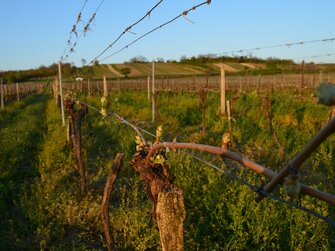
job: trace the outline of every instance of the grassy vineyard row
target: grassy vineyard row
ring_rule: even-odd
[[[83,123],[83,157],[87,170],[89,192],[83,198],[80,193],[80,178],[74,167],[74,159],[66,138],[66,129],[62,127],[58,108],[49,94],[41,94],[28,97],[19,103],[8,106],[0,115],[1,161],[0,166],[1,172],[0,209],[3,216],[0,223],[0,249],[11,250],[34,250],[38,249],[65,250],[100,250],[106,248],[101,221],[101,207],[102,193],[109,171],[108,164],[119,151],[125,154],[125,165],[120,173],[112,194],[110,209],[110,221],[113,231],[117,250],[160,250],[159,234],[151,216],[151,205],[139,176],[128,162],[136,150],[135,133],[132,129],[112,118],[104,118],[90,109]],[[175,184],[184,190],[186,212],[185,233],[185,250],[232,250],[261,249],[281,250],[285,249],[328,250],[335,248],[335,230],[326,223],[301,211],[267,199],[258,204],[255,201],[255,194],[248,188],[204,165],[181,151],[177,153],[169,153],[168,160],[170,167],[176,177]],[[316,103],[310,94],[302,101],[288,92],[274,93],[270,96],[272,123],[285,152],[284,159],[280,158],[265,115],[263,97],[254,92],[240,93],[229,91],[226,98],[232,102],[233,135],[238,146],[234,150],[263,165],[277,171],[308,142],[311,137],[332,117],[329,108]],[[220,147],[222,134],[228,131],[228,120],[219,115],[219,94],[209,92],[206,99],[205,125],[206,132],[202,132],[202,114],[199,108],[199,97],[197,93],[179,93],[161,92],[157,101],[157,123],[151,123],[151,105],[145,91],[123,91],[110,94],[107,110],[116,112],[135,124],[153,133],[158,123],[164,127],[164,140],[202,143]],[[324,191],[334,194],[334,139],[332,135],[303,166],[302,182]],[[299,203],[320,213],[334,218],[334,208],[307,196],[300,196]],[[260,185],[262,181],[260,177],[241,167],[236,171],[230,170],[250,183]],[[100,108],[100,98],[80,96],[79,99]],[[198,156],[220,166],[221,160],[197,152]],[[280,188],[274,193],[287,197]]]

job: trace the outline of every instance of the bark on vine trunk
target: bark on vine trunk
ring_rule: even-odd
[[[111,168],[111,170],[106,183],[104,190],[103,198],[101,208],[102,206],[102,219],[104,231],[106,239],[107,245],[108,250],[111,251],[115,250],[115,246],[113,234],[113,231],[111,231],[109,213],[109,202],[111,193],[113,189],[114,184],[118,174],[122,168],[123,166],[123,162],[124,154],[120,153],[118,153]]]
[[[86,193],[88,188],[87,185],[87,180],[85,168],[83,164],[82,156],[81,137],[81,128],[82,120],[88,112],[86,105],[81,104],[78,110],[75,109],[75,102],[72,98],[68,98],[64,100],[64,104],[69,115],[69,128],[71,137],[72,145],[73,152],[75,157],[76,169],[78,171],[81,178],[80,185],[81,193],[84,194]]]
[[[277,145],[279,153],[279,157],[282,158],[284,155],[284,149],[279,141],[277,134],[274,128],[273,129],[272,119],[270,111],[271,107],[271,102],[269,96],[266,96],[265,101],[265,111],[266,115],[269,125],[270,132],[273,136],[276,145]]]
[[[159,164],[151,162],[146,165],[146,158],[147,152],[143,150],[137,152],[133,157],[131,163],[140,175],[145,185],[148,194],[153,203],[152,215],[157,223],[159,229],[163,251],[167,251],[184,250],[183,233],[183,223],[185,219],[186,211],[185,213],[183,194],[182,190],[173,185],[174,175],[169,170],[169,166],[164,162]]]
[[[163,251],[180,251],[184,250],[183,228],[183,224],[186,216],[186,210],[185,212],[184,202],[183,191],[179,189],[175,188],[170,191],[163,191],[158,194],[157,209],[156,208],[157,220],[157,224],[159,229],[162,248]]]

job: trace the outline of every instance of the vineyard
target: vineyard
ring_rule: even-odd
[[[0,113],[0,171],[0,244],[0,250],[162,250],[169,250],[164,245],[164,227],[161,222],[162,208],[161,201],[162,194],[176,191],[175,217],[183,230],[181,242],[186,250],[331,250],[335,248],[334,167],[334,136],[330,136],[305,160],[295,176],[302,192],[290,193],[281,184],[266,193],[266,186],[272,178],[263,174],[277,175],[334,117],[333,109],[320,103],[315,91],[321,80],[333,81],[333,75],[319,77],[312,74],[301,80],[301,76],[271,76],[262,78],[258,76],[226,77],[228,114],[223,114],[220,108],[220,77],[205,77],[174,79],[156,79],[156,91],[152,90],[151,79],[131,80],[86,81],[73,83],[64,83],[64,103],[60,104],[58,84],[41,84],[32,90],[23,91],[19,99],[14,85]],[[251,172],[249,162],[263,168],[263,173]],[[64,127],[61,116],[62,104],[66,114]],[[216,149],[221,153],[212,155],[209,149]],[[155,114],[153,119],[153,99],[155,103]],[[163,180],[164,189],[158,189]],[[230,155],[242,161],[234,161]]]

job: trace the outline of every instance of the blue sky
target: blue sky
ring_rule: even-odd
[[[157,58],[172,59],[179,60],[181,56],[196,56],[200,54],[216,53],[295,42],[315,40],[335,37],[335,23],[334,18],[335,0],[259,0],[255,1],[247,0],[212,0],[211,5],[205,5],[192,12],[187,16],[194,24],[182,17],[176,21],[144,38],[125,50],[101,63],[121,63],[135,56],[142,56],[150,60]],[[69,38],[70,32],[83,5],[86,0],[0,0],[0,21],[1,25],[0,34],[0,71],[37,68],[43,65],[47,66],[60,60]],[[88,62],[103,51],[125,28],[139,19],[159,1],[157,0],[105,0],[96,15],[94,24],[89,32],[78,40],[74,53],[70,54],[67,61],[81,67],[83,58]],[[131,30],[134,33],[127,33],[105,54],[100,59],[118,50],[148,31],[178,15],[183,11],[204,1],[186,0],[164,0],[150,16]],[[259,50],[240,53],[234,55],[250,55],[266,58],[270,57],[299,59],[304,57],[305,61],[324,62],[335,62],[335,41],[312,43],[303,45]],[[101,0],[88,0],[82,12],[83,22],[78,24],[79,33],[100,4]],[[310,58],[311,56],[330,54],[334,55],[326,57]]]

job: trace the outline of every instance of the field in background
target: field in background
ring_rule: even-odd
[[[216,75],[220,74],[221,65],[223,65],[228,75],[243,75],[247,74],[252,75],[263,75],[280,74],[283,70],[284,74],[293,73],[299,73],[301,70],[301,66],[295,64],[287,65],[281,65],[262,63],[247,63],[225,62],[198,64],[193,64],[166,62],[155,62],[155,75],[162,77],[167,77],[207,75]],[[143,78],[152,74],[152,63],[138,63],[110,64],[104,64],[92,66],[95,78],[100,78],[104,75],[108,78],[121,78],[126,76],[122,71],[125,69],[129,69],[128,78]],[[315,67],[310,65],[305,68],[307,73],[315,72],[316,74],[320,74],[320,72],[327,73],[335,72],[335,66],[331,65],[323,65],[319,64]]]

